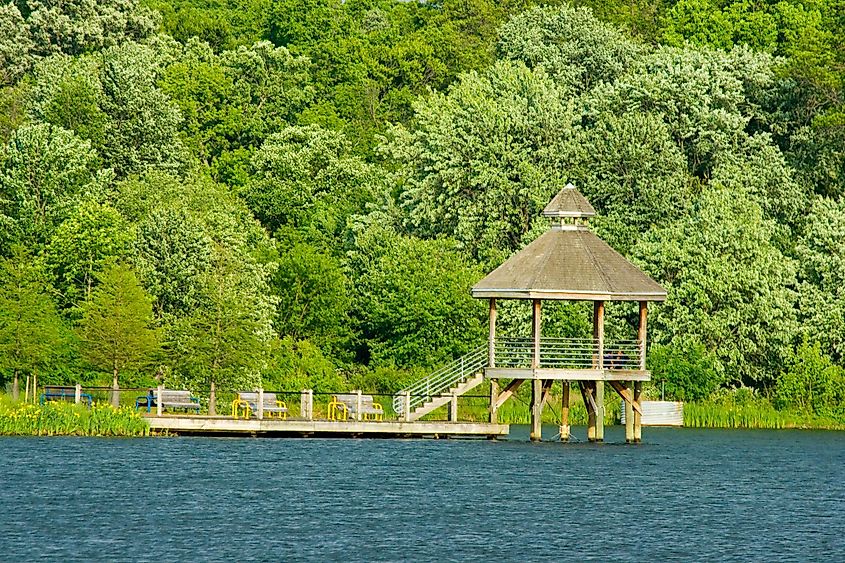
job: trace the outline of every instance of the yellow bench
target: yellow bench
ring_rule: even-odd
[[[243,413],[243,418],[247,419],[254,415],[257,416],[259,400],[259,392],[239,392],[236,399],[232,403],[232,417],[239,418]],[[263,416],[266,418],[275,418],[286,420],[287,416],[288,410],[284,401],[277,400],[275,393],[263,393]]]
[[[384,416],[383,408],[380,404],[376,403],[371,395],[360,395],[360,416],[358,412],[359,400],[359,394],[338,394],[332,396],[332,400],[329,404],[328,409],[328,416],[329,420],[344,421],[348,420],[350,416],[357,420],[374,420],[378,421],[383,420]]]

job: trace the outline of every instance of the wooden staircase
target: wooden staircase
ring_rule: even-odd
[[[418,381],[409,387],[396,393],[393,400],[393,410],[403,419],[409,421],[415,421],[448,403],[455,397],[462,395],[473,389],[484,381],[484,369],[487,365],[488,351],[487,345],[483,345]]]
[[[484,380],[483,373],[479,373],[457,384],[440,394],[429,399],[421,405],[412,410],[409,421],[415,421],[430,413],[438,408],[447,404],[451,401],[453,396],[460,396],[468,392],[481,384]]]

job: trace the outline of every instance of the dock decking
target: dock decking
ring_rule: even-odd
[[[181,435],[235,435],[289,437],[339,437],[384,438],[484,438],[506,437],[509,432],[509,425],[474,422],[417,421],[413,422],[395,421],[354,421],[253,419],[237,419],[221,416],[187,416],[165,415],[145,417],[154,431],[166,431]]]

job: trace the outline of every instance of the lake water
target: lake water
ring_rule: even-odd
[[[526,428],[514,427],[509,441],[349,440],[164,438],[152,439],[0,438],[0,561],[27,561],[46,557],[61,561],[296,560],[533,561],[541,560],[680,561],[845,561],[845,433],[798,431],[730,431],[645,428],[643,445],[529,443]],[[613,426],[605,434],[609,442],[624,442],[623,429]],[[583,427],[573,433],[584,438]]]

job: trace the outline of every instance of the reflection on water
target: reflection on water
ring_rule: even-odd
[[[845,553],[845,433],[794,431],[709,431],[645,428],[645,445],[528,443],[526,428],[514,428],[511,441],[457,441],[222,439],[191,438],[147,439],[0,438],[3,483],[0,489],[0,560],[17,561],[48,557],[63,561],[118,560],[489,560],[504,561],[583,559],[631,561],[680,560],[842,560]],[[623,428],[608,428],[608,442],[623,442]]]

